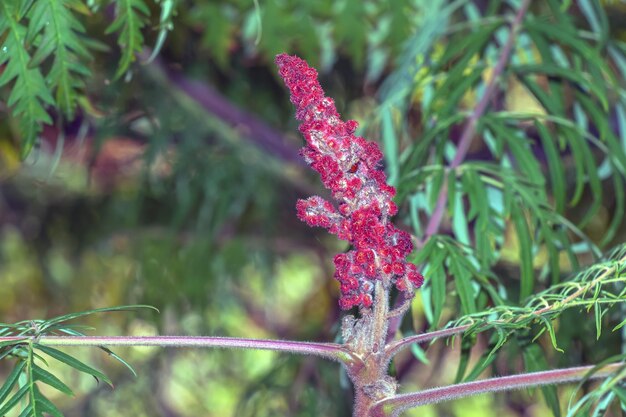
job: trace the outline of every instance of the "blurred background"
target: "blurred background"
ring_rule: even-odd
[[[305,167],[297,153],[302,144],[286,90],[277,76],[272,57],[281,52],[297,54],[319,70],[321,83],[344,117],[362,122],[368,139],[380,140],[380,131],[368,122],[376,116],[380,88],[394,68],[408,38],[421,29],[428,16],[428,2],[364,0],[200,0],[178,2],[172,28],[157,58],[147,63],[152,47],[144,48],[137,61],[121,79],[113,79],[120,51],[114,37],[102,35],[115,10],[109,5],[80,17],[88,32],[99,39],[76,117],[69,122],[55,116],[26,160],[20,161],[17,128],[0,101],[0,107],[0,175],[0,320],[5,322],[48,317],[81,310],[135,303],[155,305],[161,312],[115,313],[88,319],[98,335],[208,335],[338,342],[338,288],[333,279],[332,255],[347,249],[346,244],[295,219],[295,200],[324,192],[315,174]],[[113,377],[115,390],[59,368],[59,372],[78,395],[69,399],[50,391],[49,395],[69,416],[239,416],[350,416],[352,393],[346,377],[335,363],[268,352],[137,348],[115,350],[138,370],[138,378],[100,352],[87,350],[74,353]],[[423,417],[464,416],[537,417],[550,415],[537,391],[477,397],[405,413]],[[460,347],[439,342],[428,350],[429,365],[417,359],[422,353],[400,355],[394,370],[405,390],[451,383],[456,371]],[[145,15],[145,44],[157,44],[160,8],[148,0],[150,16]],[[537,105],[522,88],[510,92],[516,110],[535,109]],[[418,330],[425,325],[419,296],[406,326]],[[510,253],[501,267],[515,272],[517,257],[516,238],[505,244]],[[589,230],[602,230],[610,213],[599,211]],[[445,27],[470,21],[461,11],[442,23]],[[397,221],[400,228],[411,229],[405,204]],[[407,117],[415,132],[422,130],[417,109]],[[490,2],[475,1],[476,10],[483,10]],[[560,389],[566,400],[573,387]],[[9,370],[0,362],[0,372]]]

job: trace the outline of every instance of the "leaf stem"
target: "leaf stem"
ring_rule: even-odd
[[[625,363],[613,363],[598,369],[594,366],[585,366],[499,377],[430,389],[414,393],[402,394],[379,401],[374,406],[372,416],[387,416],[396,417],[403,411],[414,407],[462,398],[473,395],[491,392],[496,392],[547,385],[579,381],[587,379],[596,379],[605,377],[625,366]],[[595,368],[595,372],[589,373]]]
[[[53,346],[78,346],[82,347],[119,346],[153,346],[162,347],[231,348],[239,348],[269,350],[317,356],[345,363],[360,360],[346,348],[339,344],[276,340],[254,339],[223,337],[185,336],[41,336],[37,342],[42,345]],[[12,341],[24,341],[24,337],[0,337],[0,343]]]
[[[493,96],[496,91],[498,80],[503,72],[509,60],[517,34],[521,27],[525,15],[532,0],[524,0],[521,5],[511,25],[510,34],[503,48],[500,56],[492,72],[491,77],[485,88],[483,95],[473,111],[470,115],[460,138],[455,156],[449,165],[449,169],[454,169],[460,165],[465,159],[469,150],[473,138],[475,134],[479,119],[484,115]],[[444,181],[441,189],[432,215],[426,227],[424,236],[422,240],[422,245],[433,235],[439,231],[447,203],[448,194],[447,191],[447,182]]]

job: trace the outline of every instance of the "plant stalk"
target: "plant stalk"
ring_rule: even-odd
[[[624,367],[625,363],[613,363],[591,372],[596,366],[586,366],[530,373],[503,377],[499,377],[430,389],[414,393],[397,395],[380,401],[373,406],[371,417],[396,417],[405,410],[419,406],[453,400],[484,393],[505,391],[517,389],[536,387],[547,385],[581,381],[587,379],[596,379],[603,378]]]
[[[182,336],[42,336],[36,339],[38,344],[50,346],[72,346],[87,347],[108,346],[147,346],[164,347],[229,348],[237,348],[269,350],[299,354],[312,355],[341,362],[359,361],[350,351],[341,345],[333,343],[322,343],[276,340],[254,339],[224,337]],[[32,337],[0,337],[0,343],[14,341],[28,341]]]

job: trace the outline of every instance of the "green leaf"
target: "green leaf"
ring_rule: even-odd
[[[529,74],[542,74],[561,78],[570,81],[575,85],[589,91],[595,97],[599,100],[604,110],[608,110],[608,99],[606,90],[603,86],[595,82],[586,74],[579,71],[573,71],[569,68],[565,68],[557,65],[543,63],[541,64],[534,64],[512,65],[511,70],[515,72],[519,77],[523,77]]]
[[[105,33],[109,34],[114,32],[118,32],[118,44],[122,52],[121,58],[115,74],[116,79],[120,78],[129,68],[131,63],[135,61],[137,53],[141,52],[144,42],[144,38],[142,32],[143,27],[147,24],[147,18],[150,14],[150,10],[143,0],[113,0],[115,7],[115,18],[106,30]]]
[[[153,61],[159,53],[167,37],[168,32],[173,29],[173,25],[172,20],[174,15],[176,15],[176,6],[177,1],[173,0],[158,0],[161,5],[161,12],[159,22],[159,32],[154,46],[152,52],[145,62],[147,64]],[[220,20],[226,20],[222,15]],[[213,29],[209,27],[209,31]]]
[[[430,363],[424,351],[420,346],[419,344],[415,343],[413,344],[412,344],[410,348],[412,353],[416,359],[417,359],[424,364],[427,365]]]
[[[136,372],[132,366],[126,361],[118,355],[108,348],[104,346],[99,346],[99,348],[105,352],[123,365],[136,377],[138,376]]]
[[[10,374],[6,378],[4,383],[0,389],[0,406],[5,400],[18,380],[19,377],[26,365],[25,361],[19,360],[15,365],[12,370]]]
[[[463,379],[465,373],[470,360],[471,352],[475,342],[475,337],[463,337],[461,341],[461,348],[459,364],[457,370],[455,378],[455,383],[460,383]]]
[[[477,362],[469,373],[464,379],[464,381],[473,381],[495,360],[497,356],[492,354],[483,357]]]
[[[431,237],[431,242],[433,242],[433,254],[429,258],[428,267],[426,275],[428,277],[432,291],[433,319],[431,326],[433,328],[437,326],[446,300],[446,277],[444,269],[444,264],[446,256],[446,251],[436,243],[436,240]]]
[[[538,121],[535,121],[535,126],[539,134],[544,151],[545,151],[548,164],[548,168],[550,175],[550,179],[557,212],[563,213],[565,207],[566,189],[564,172],[565,172],[558,149],[554,143],[554,140],[545,125]]]
[[[528,31],[539,33],[548,38],[556,42],[567,46],[581,56],[584,61],[592,65],[599,65],[605,68],[604,61],[596,49],[589,46],[587,42],[579,36],[574,28],[568,29],[566,25],[554,25],[548,24],[537,19],[527,19],[524,26]],[[606,109],[608,106],[608,102],[602,101]],[[597,85],[602,89],[601,84]]]
[[[452,196],[455,200],[451,200],[449,205],[453,207],[452,220],[452,229],[457,240],[464,245],[470,245],[470,239],[468,221],[465,212],[463,201],[462,193],[459,192]],[[456,188],[456,182],[449,185],[449,191],[451,187]]]
[[[36,389],[35,402],[38,407],[37,409],[54,417],[64,417],[62,413],[51,401],[41,394],[40,389]],[[35,409],[35,407],[32,408]]]
[[[550,368],[545,357],[545,354],[542,349],[538,344],[529,344],[523,351],[524,364],[527,371],[534,372],[544,371]],[[552,412],[555,417],[560,417],[561,415],[559,400],[556,387],[552,385],[548,385],[541,388],[545,401],[552,411]]]
[[[363,22],[367,20],[366,14],[365,5],[361,0],[346,0],[334,3],[335,20],[342,23],[335,26],[335,38],[338,43],[346,45],[346,51],[357,64],[365,62],[364,58],[366,50],[367,40],[366,36],[367,32],[363,30]]]
[[[93,376],[97,380],[102,380],[112,387],[112,383],[106,375],[99,371],[87,365],[75,358],[59,350],[40,344],[34,344],[33,346],[37,349],[59,361],[64,363],[69,366],[74,368],[79,371]]]
[[[158,312],[160,311],[156,308],[148,305],[123,305],[125,306],[108,307],[89,310],[83,312],[79,312],[62,315],[51,319],[45,320],[41,327],[45,329],[68,321],[99,313],[134,311],[142,309],[149,309]]]
[[[511,218],[514,223],[518,240],[520,259],[520,300],[523,300],[532,294],[534,286],[534,274],[532,250],[532,242],[525,213],[521,209],[519,205],[513,204],[512,207]]]
[[[0,408],[0,415],[4,416],[17,405],[24,396],[28,393],[29,389],[29,385],[24,385],[5,403]]]
[[[52,124],[52,120],[44,106],[54,104],[54,100],[41,72],[36,68],[29,68],[31,58],[26,48],[26,40],[27,28],[20,24],[16,1],[0,1],[0,34],[4,34],[0,39],[0,66],[6,65],[0,76],[0,87],[13,82],[7,102],[14,116],[18,119],[21,135],[21,155],[24,159],[30,152],[42,128],[42,124]]]
[[[234,20],[227,11],[227,5],[221,3],[203,2],[195,6],[190,16],[191,21],[203,30],[201,43],[202,47],[207,49],[219,67],[226,70],[229,62],[229,50],[235,39],[237,27]]]
[[[46,77],[47,82],[55,92],[56,102],[68,119],[73,119],[76,106],[86,81],[91,75],[91,71],[81,62],[89,62],[92,58],[83,41],[85,30],[81,23],[72,14],[71,7],[77,0],[38,0],[33,6],[29,13],[30,22],[27,35],[30,40],[38,39],[36,51],[28,65],[32,68],[39,67],[49,56],[53,56],[52,65]]]
[[[380,111],[382,134],[382,139],[385,152],[384,153],[386,165],[386,170],[388,174],[388,183],[395,186],[398,181],[399,172],[398,149],[398,139],[394,129],[392,118],[392,114],[393,108],[389,105],[385,105]]]
[[[434,211],[438,198],[443,186],[444,186],[445,174],[443,167],[442,169],[436,170],[431,177],[432,178],[429,184],[428,193],[428,203],[431,211]]]
[[[445,81],[437,88],[430,107],[440,117],[446,117],[455,112],[452,111],[458,108],[458,102],[465,93],[479,81],[486,67],[485,63],[481,63],[471,66],[470,61],[479,58],[481,52],[491,40],[494,33],[501,24],[501,21],[496,23],[483,26],[474,32],[464,36],[454,42],[450,42],[442,57],[438,61],[438,66],[435,70],[446,67],[451,60],[455,59],[454,64],[445,74]],[[438,102],[441,108],[436,107]]]
[[[477,311],[476,310],[474,291],[471,281],[471,276],[467,268],[464,267],[456,256],[452,255],[448,258],[450,271],[454,278],[458,296],[461,302],[461,307],[463,314],[471,314]]]
[[[585,147],[583,141],[582,141],[578,132],[567,130],[568,134],[567,139],[574,161],[575,175],[576,179],[575,184],[575,189],[572,197],[569,203],[570,206],[574,206],[578,204],[582,196],[586,182],[585,175],[585,162],[584,153],[588,151]]]
[[[74,394],[70,388],[58,378],[53,374],[46,370],[34,364],[32,368],[33,374],[33,378],[58,390],[66,394],[66,395],[73,396]]]

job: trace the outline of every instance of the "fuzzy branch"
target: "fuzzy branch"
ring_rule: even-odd
[[[338,344],[275,340],[215,337],[164,336],[43,336],[36,341],[41,345],[54,346],[79,346],[83,347],[114,346],[143,346],[213,348],[237,348],[269,350],[317,356],[338,361],[344,363],[358,360],[350,351]],[[0,343],[13,341],[17,342],[24,341],[25,337],[0,337]]]
[[[587,379],[597,379],[606,377],[624,367],[625,363],[614,363],[598,369],[593,366],[586,366],[530,373],[489,379],[430,389],[414,393],[399,395],[379,401],[374,407],[372,416],[382,417],[386,416],[395,417],[405,410],[423,405],[458,399],[482,393],[503,391],[547,385],[581,381]]]

